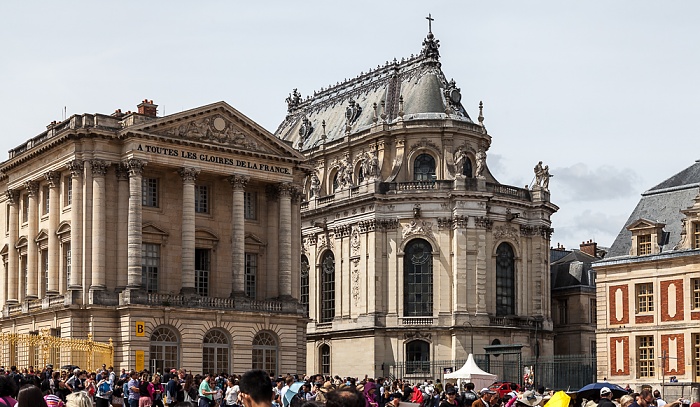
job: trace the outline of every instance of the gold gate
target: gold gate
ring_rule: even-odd
[[[14,365],[21,369],[31,366],[40,369],[51,363],[56,371],[65,365],[76,365],[85,370],[94,371],[103,364],[113,366],[114,348],[111,337],[108,343],[95,342],[92,338],[92,334],[88,334],[88,339],[63,338],[49,335],[49,329],[45,329],[36,334],[26,334],[0,333],[0,365],[7,367]]]

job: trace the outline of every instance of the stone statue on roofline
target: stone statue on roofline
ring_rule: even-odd
[[[538,187],[548,191],[549,183],[549,179],[554,176],[550,174],[548,165],[543,166],[540,160],[534,168],[535,178],[535,183],[533,187]]]

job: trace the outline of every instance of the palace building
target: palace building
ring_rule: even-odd
[[[9,159],[0,164],[0,186],[3,190],[1,252],[4,267],[0,279],[0,333],[46,334],[68,338],[92,338],[100,342],[115,341],[114,368],[186,368],[198,372],[239,372],[252,368],[264,368],[272,374],[305,370],[305,310],[299,305],[300,279],[300,183],[310,173],[300,153],[227,104],[221,102],[158,118],[154,101],[144,100],[138,107],[138,112],[76,115],[48,126],[46,131],[9,152]],[[41,365],[43,356],[40,351],[3,343],[0,352],[0,365]]]
[[[289,113],[274,134],[303,152],[314,171],[304,182],[304,201],[301,205],[301,301],[308,309],[310,321],[307,332],[307,371],[334,374],[436,378],[451,361],[466,359],[468,353],[484,354],[489,349],[520,348],[523,357],[553,352],[549,260],[551,216],[558,208],[550,202],[548,168],[536,165],[537,183],[528,189],[499,183],[486,164],[491,141],[480,106],[478,120],[473,121],[461,103],[461,89],[442,72],[438,40],[429,32],[418,55],[389,63],[304,98],[296,88],[287,100]]]

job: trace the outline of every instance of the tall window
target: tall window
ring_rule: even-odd
[[[700,381],[700,334],[696,333],[697,334],[693,334],[693,352],[694,376],[692,381],[696,382]]]
[[[321,374],[325,376],[330,376],[331,366],[331,358],[330,345],[325,344],[320,347]]]
[[[568,304],[566,299],[560,299],[559,302],[559,323],[560,325],[564,325],[568,324]]]
[[[638,356],[638,377],[655,377],[654,368],[655,364],[654,349],[654,336],[641,336],[637,338]]]
[[[257,196],[255,192],[244,192],[244,219],[255,220],[256,218],[256,212]]]
[[[70,243],[63,243],[64,251],[63,262],[65,277],[65,284],[67,288],[70,283],[71,269],[71,250]]]
[[[335,261],[333,253],[328,250],[323,256],[321,264],[321,309],[319,322],[324,323],[332,321],[335,315]]]
[[[158,291],[158,275],[160,259],[160,245],[145,243],[142,246],[142,286],[147,292],[154,293]]]
[[[277,376],[277,371],[278,347],[276,338],[270,332],[259,332],[253,340],[252,365],[252,369],[261,369],[267,372],[271,376]]]
[[[27,255],[21,255],[20,258],[20,265],[22,273],[22,278],[23,288],[25,295],[27,294],[28,284],[28,266]]]
[[[309,273],[310,267],[308,259],[305,255],[302,255],[301,260],[301,267],[300,274],[301,272],[300,294],[300,302],[306,311],[306,315],[308,315],[309,309]]]
[[[70,176],[66,176],[63,178],[64,186],[64,206],[68,206],[71,205],[72,201],[72,177]]]
[[[22,220],[23,224],[28,222],[29,210],[29,195],[25,193],[22,197]]]
[[[430,352],[429,345],[427,342],[419,340],[414,340],[406,344],[406,374],[426,373],[430,372]]]
[[[142,205],[148,207],[159,207],[158,192],[158,178],[142,178]]]
[[[45,215],[49,213],[50,209],[50,200],[49,198],[50,190],[49,186],[44,186],[42,187],[43,207],[43,213],[41,214]]]
[[[700,308],[700,279],[693,279],[691,280],[692,294],[692,308],[696,310]]]
[[[179,368],[179,341],[175,332],[170,327],[161,326],[154,330],[150,338],[150,355],[151,367],[154,367],[161,371],[168,371],[172,368]]]
[[[195,213],[209,213],[209,193],[208,186],[204,185],[195,185]]]
[[[334,192],[338,190],[340,186],[339,177],[338,178],[338,173],[336,172],[333,177],[332,186],[333,184],[333,190]]]
[[[496,270],[496,315],[500,316],[515,315],[515,258],[513,249],[508,243],[502,243],[497,247]]]
[[[651,283],[646,283],[642,284],[636,284],[637,313],[648,313],[654,311],[653,284]]]
[[[365,175],[362,166],[360,166],[358,172],[357,178],[357,182],[358,184],[362,183],[365,179]]]
[[[229,352],[229,341],[228,337],[224,332],[217,329],[213,329],[206,334],[203,340],[202,372],[205,374],[208,373],[218,374],[220,372],[229,372],[230,361]]]
[[[700,222],[695,222],[693,225],[693,248],[696,249],[700,248]]]
[[[49,278],[48,255],[48,251],[49,250],[45,249],[41,251],[41,265],[43,272],[43,276],[44,282],[45,292],[49,292]]]
[[[652,253],[651,247],[651,235],[639,235],[637,238],[637,243],[638,247],[637,254],[641,256],[642,255],[647,255]]]
[[[257,253],[245,253],[245,271],[244,275],[245,281],[245,292],[246,296],[252,299],[256,299],[256,286],[257,264]]]
[[[428,154],[420,154],[414,162],[414,180],[419,181],[429,181],[435,179],[435,167],[436,167],[434,158]]]
[[[467,177],[471,178],[472,176],[472,164],[471,160],[467,157],[464,157],[464,162],[462,170],[462,174]]]
[[[208,249],[195,249],[195,286],[197,293],[201,296],[209,296],[209,288],[211,265],[211,251]]]
[[[596,299],[590,299],[589,304],[589,321],[592,325],[597,323],[597,318],[596,314],[597,310]]]
[[[422,239],[414,239],[406,246],[404,258],[404,316],[433,316],[433,283],[432,247],[428,242]]]

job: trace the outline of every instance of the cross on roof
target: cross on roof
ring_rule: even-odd
[[[433,20],[434,22],[434,18],[432,18],[430,12],[428,17],[425,18],[429,21],[429,32],[432,33],[432,28],[431,25]]]

